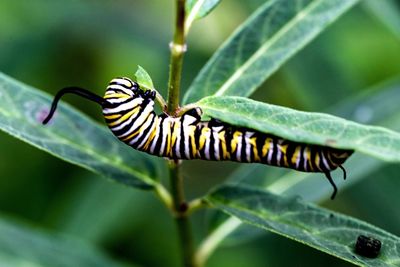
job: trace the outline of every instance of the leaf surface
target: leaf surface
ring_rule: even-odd
[[[157,177],[160,169],[159,162],[149,156],[134,150],[116,139],[109,130],[95,122],[65,103],[60,102],[54,117],[46,126],[41,123],[48,114],[51,102],[50,96],[4,75],[0,74],[0,128],[7,133],[68,162],[75,164],[114,180],[134,187],[149,188],[153,186],[155,182],[152,178]]]
[[[187,0],[186,3],[185,9],[186,15],[185,28],[185,32],[189,32],[188,31],[194,21],[198,19],[202,18],[206,16],[219,4],[220,0]]]
[[[238,29],[217,51],[203,68],[190,86],[184,98],[184,103],[192,103],[206,96],[217,95],[225,95],[248,96],[254,92],[256,88],[281,66],[341,15],[359,1],[357,0],[272,0],[266,2],[248,19]]]
[[[10,267],[68,266],[103,267],[121,267],[122,265],[108,258],[102,253],[92,246],[88,244],[78,240],[59,235],[51,234],[14,223],[9,222],[0,218],[0,265]]]
[[[284,236],[355,264],[363,266],[399,266],[400,262],[400,238],[389,233],[383,230],[361,221],[341,214],[330,211],[302,201],[297,198],[291,198],[283,197],[261,190],[249,187],[226,185],[211,193],[207,198],[210,203],[228,214],[238,218],[243,222]],[[364,235],[379,239],[382,243],[382,248],[380,254],[377,258],[373,259],[366,258],[355,253],[354,250],[355,243],[359,235]]]
[[[139,65],[137,70],[135,73],[136,81],[139,85],[141,88],[150,89],[154,89],[154,86],[152,80],[150,76],[144,68]]]

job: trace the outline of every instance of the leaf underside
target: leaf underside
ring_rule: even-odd
[[[227,185],[219,188],[210,194],[206,199],[214,206],[230,215],[237,217],[243,222],[284,236],[355,264],[365,266],[399,266],[400,262],[400,238],[393,235],[383,230],[356,219],[324,209],[312,204],[309,204],[297,198],[288,198],[275,195],[266,191],[248,187]],[[364,235],[379,239],[382,243],[382,248],[380,254],[377,258],[373,259],[366,258],[355,253],[354,250],[355,243],[359,235]]]
[[[263,132],[268,133],[293,141],[354,150],[361,152],[386,161],[400,162],[400,134],[382,127],[363,125],[334,116],[322,113],[303,112],[288,108],[259,102],[242,97],[226,96],[220,97],[206,97],[196,103],[203,111],[205,115],[219,119],[230,124],[245,127]]]

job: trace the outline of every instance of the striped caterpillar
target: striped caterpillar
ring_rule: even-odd
[[[353,152],[352,150],[337,149],[325,146],[293,142],[271,134],[259,132],[251,129],[232,125],[213,118],[208,121],[201,121],[202,110],[197,107],[189,110],[179,117],[173,117],[165,114],[157,115],[154,110],[156,91],[152,90],[143,91],[136,82],[124,77],[111,80],[103,98],[87,90],[75,87],[64,88],[57,93],[54,99],[48,116],[44,119],[43,124],[47,124],[52,117],[62,96],[67,93],[74,93],[101,105],[106,123],[116,137],[120,140],[133,148],[150,154],[175,160],[182,159],[198,159],[220,161],[224,160],[250,163],[254,162],[293,169],[304,172],[323,172],[333,188],[332,200],[337,192],[337,188],[330,174],[334,169],[341,168],[346,180],[346,172],[342,165]]]

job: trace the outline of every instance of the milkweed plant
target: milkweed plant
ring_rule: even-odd
[[[391,129],[358,122],[351,115],[360,102],[376,110],[388,109],[389,104],[382,102],[377,91],[394,96],[400,93],[400,84],[397,79],[379,86],[388,88],[353,97],[345,102],[323,112],[306,112],[248,98],[285,63],[325,30],[331,24],[362,0],[267,0],[246,20],[235,31],[209,59],[183,94],[181,83],[185,55],[191,51],[187,42],[193,25],[218,7],[219,0],[176,0],[173,39],[169,45],[170,57],[166,100],[144,68],[140,66],[131,79],[123,76],[111,80],[104,98],[79,87],[68,87],[58,94],[50,112],[52,96],[13,79],[4,74],[0,74],[0,128],[7,133],[54,156],[126,186],[124,190],[141,190],[155,195],[168,211],[176,226],[177,243],[179,248],[179,265],[195,267],[206,266],[210,256],[228,240],[234,240],[238,247],[246,240],[267,233],[272,233],[358,266],[400,266],[400,237],[367,222],[315,204],[332,196],[345,187],[365,178],[365,172],[372,172],[385,162],[400,163],[400,134],[393,130],[399,123],[389,119],[388,113],[368,122],[375,125],[392,125]],[[4,220],[0,228],[16,245],[0,240],[2,261],[18,267],[17,259],[41,266],[123,266],[116,259],[112,259],[99,252],[93,245],[59,236],[42,233]],[[184,184],[189,174],[181,170],[186,159],[238,160],[235,171],[226,179],[199,196],[187,197]],[[116,136],[130,147],[117,140],[107,128],[84,115],[75,108],[59,100],[66,93],[78,94],[101,105],[106,122]],[[196,233],[192,224],[198,214],[208,214],[210,227],[202,233]],[[279,167],[292,168],[293,172],[266,172],[272,167],[248,162],[260,162]],[[18,247],[29,239],[31,253],[26,254]],[[371,2],[365,4],[371,9],[388,11]],[[160,115],[154,115],[153,109],[146,110],[155,104],[160,107]],[[315,172],[323,172],[329,180],[317,179]],[[291,255],[290,251],[278,246],[276,250],[285,255]],[[392,21],[377,11],[388,26]],[[374,199],[372,191],[362,197]],[[344,176],[333,170],[337,168],[342,168]],[[268,182],[256,182],[268,175]],[[388,8],[394,2],[382,1]]]

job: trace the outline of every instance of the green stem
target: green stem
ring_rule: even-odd
[[[192,231],[190,221],[188,217],[188,205],[185,200],[183,182],[183,178],[180,165],[178,162],[170,161],[169,166],[171,188],[171,192],[173,200],[173,206],[175,217],[180,243],[183,259],[183,263],[185,267],[196,267],[194,256],[194,251]]]
[[[170,179],[173,211],[177,227],[183,259],[183,265],[186,267],[196,267],[194,256],[194,250],[192,230],[190,221],[188,217],[188,205],[185,200],[183,180],[180,163],[179,161],[169,161],[169,173]],[[182,73],[183,57],[186,50],[185,35],[185,0],[176,0],[176,12],[175,31],[173,39],[170,45],[171,52],[168,89],[167,112],[174,116],[179,108],[179,97],[181,77]]]
[[[179,95],[181,78],[183,61],[183,57],[186,50],[185,35],[184,31],[185,27],[185,0],[176,0],[176,12],[175,31],[174,35],[173,40],[170,45],[171,52],[170,63],[169,77],[168,90],[168,97],[167,101],[168,111],[170,114],[174,114],[175,110],[179,107]]]

